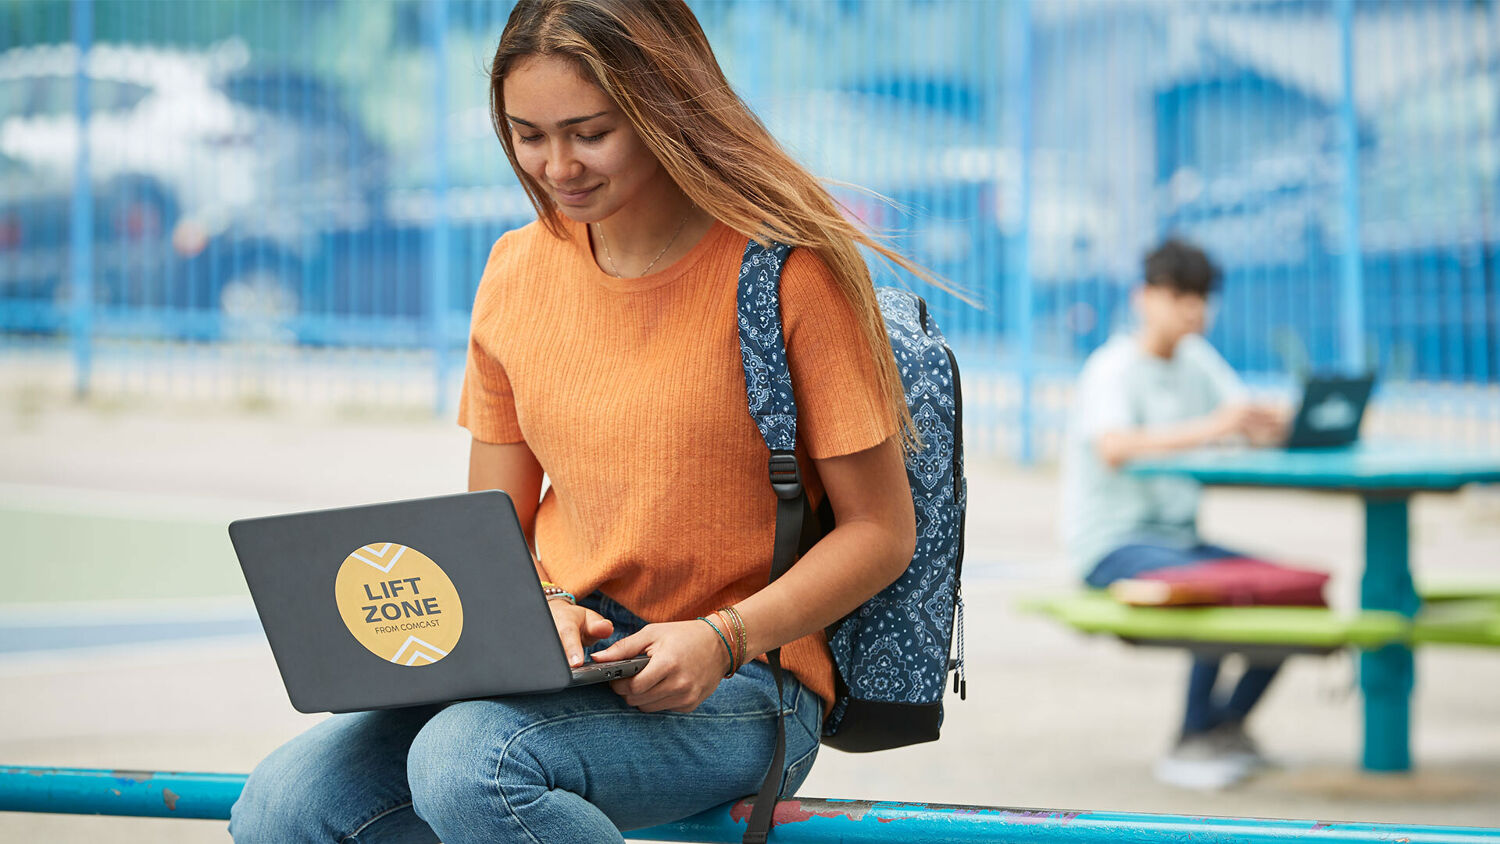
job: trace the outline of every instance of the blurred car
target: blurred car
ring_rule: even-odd
[[[0,153],[0,330],[24,332],[50,332],[59,329],[71,297],[70,275],[74,258],[71,240],[72,195],[70,185],[9,156]],[[96,305],[120,300],[133,283],[138,288],[146,276],[159,279],[151,270],[152,256],[171,251],[164,223],[176,213],[171,198],[124,178],[98,184],[92,193],[91,263]]]
[[[231,40],[203,52],[101,44],[89,52],[89,168],[96,206],[95,292],[102,303],[134,307],[219,308],[226,290],[265,285],[268,268],[286,269],[303,261],[308,242],[326,230],[367,228],[379,219],[386,156],[343,105],[336,87],[295,69],[253,67],[244,46]],[[8,250],[24,248],[30,257],[24,266],[10,265],[0,296],[51,299],[62,279],[68,215],[80,138],[75,99],[77,51],[71,44],[17,48],[0,54],[0,155],[8,161],[4,201]],[[132,248],[128,260],[140,273],[111,272],[112,253],[122,240]]]
[[[0,153],[0,304],[0,329],[33,331],[53,328],[44,317],[51,317],[53,298],[62,294],[55,281],[65,277],[68,197],[52,189],[49,181],[15,159]]]

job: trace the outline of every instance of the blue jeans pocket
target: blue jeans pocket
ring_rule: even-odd
[[[809,775],[818,750],[818,745],[814,744],[810,749],[787,768],[779,796],[783,799],[795,795],[798,790]]]
[[[793,760],[787,767],[779,797],[785,798],[795,794],[810,773],[820,747],[821,727],[821,700],[807,688],[799,688],[798,695],[789,719],[792,723],[787,724],[787,756]]]

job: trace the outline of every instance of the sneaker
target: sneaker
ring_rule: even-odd
[[[1272,764],[1262,752],[1255,741],[1247,734],[1242,721],[1234,721],[1223,724],[1211,731],[1221,733],[1221,740],[1225,746],[1244,757],[1249,763],[1252,769],[1262,769],[1272,767]]]
[[[1226,789],[1244,780],[1256,767],[1255,757],[1246,752],[1247,737],[1239,726],[1222,725],[1210,730],[1183,736],[1169,754],[1157,762],[1154,771],[1155,777],[1162,782],[1185,789],[1208,791]]]

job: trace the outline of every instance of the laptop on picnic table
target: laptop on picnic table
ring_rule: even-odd
[[[544,692],[636,675],[648,657],[569,668],[511,499],[502,491],[492,490],[394,502],[238,520],[229,525],[230,536],[293,707],[302,712],[342,712],[389,708],[522,693]]]
[[[1374,385],[1374,374],[1357,376],[1313,376],[1306,379],[1302,399],[1284,444],[1285,449],[1333,448],[1352,444],[1358,439],[1360,426]]]

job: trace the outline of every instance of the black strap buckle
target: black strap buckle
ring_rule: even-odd
[[[802,494],[803,489],[800,479],[800,472],[794,453],[787,451],[773,451],[769,460],[769,474],[772,487],[779,499],[788,500],[794,499]]]

